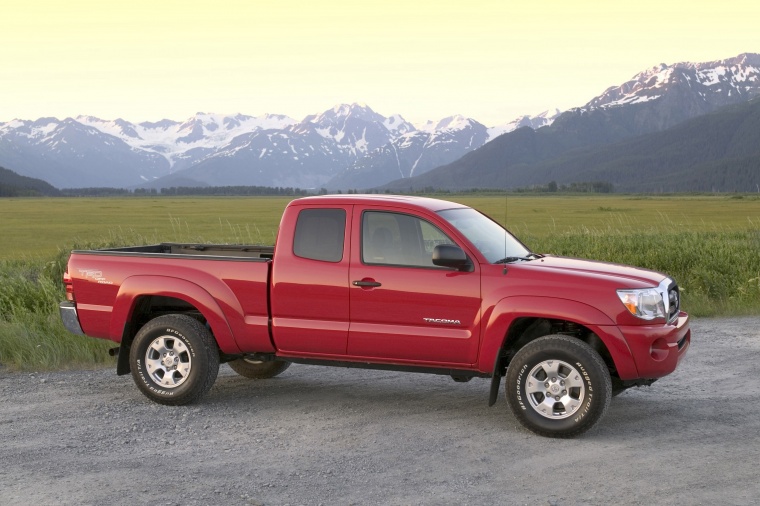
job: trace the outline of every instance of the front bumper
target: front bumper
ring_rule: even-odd
[[[660,378],[673,372],[686,353],[690,345],[691,335],[688,314],[680,312],[678,318],[672,323],[667,325],[623,326],[619,327],[629,347],[638,371],[638,378],[620,378],[624,380],[643,378],[647,379]]]
[[[67,301],[59,303],[59,308],[61,319],[65,328],[73,334],[84,335],[84,333],[79,322],[76,307],[72,302]]]

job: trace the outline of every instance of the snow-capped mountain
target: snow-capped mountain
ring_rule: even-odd
[[[686,62],[669,65],[661,64],[637,74],[630,80],[618,86],[611,87],[582,107],[571,111],[581,114],[594,111],[615,111],[621,108],[632,112],[628,117],[639,133],[666,129],[688,119],[711,112],[721,107],[744,102],[760,94],[760,54],[745,53],[729,59],[699,63]]]
[[[120,139],[134,148],[158,154],[166,158],[172,173],[190,166],[216,151],[218,147],[229,143],[238,136],[261,130],[280,130],[297,123],[294,119],[281,115],[268,114],[262,117],[255,117],[242,115],[228,116],[200,112],[182,123],[169,120],[163,120],[155,123],[145,122],[136,125],[121,119],[106,121],[89,116],[78,116],[76,121],[94,128],[105,134],[109,134]]]
[[[363,104],[342,104],[318,114],[308,116],[301,121],[282,115],[269,114],[261,117],[199,113],[183,122],[168,120],[135,124],[121,119],[105,120],[89,116],[63,119],[44,118],[34,121],[15,120],[0,125],[0,166],[11,168],[21,174],[43,179],[60,188],[106,186],[110,187],[216,185],[246,185],[319,188],[348,168],[363,167],[377,172],[377,184],[423,172],[441,164],[451,162],[466,152],[480,146],[493,136],[481,123],[459,116],[453,116],[418,129],[398,114],[385,117]],[[402,168],[397,162],[394,172],[385,169],[387,153],[404,160]],[[506,131],[512,123],[493,129]]]
[[[387,144],[400,135],[415,128],[398,114],[387,119],[364,104],[342,104],[320,114],[307,116],[304,120],[281,129],[267,130],[257,130],[237,137],[232,141],[217,148],[214,153],[204,157],[191,167],[177,174],[155,182],[154,186],[171,186],[171,182],[177,177],[189,178],[210,185],[249,185],[312,188],[318,188],[367,152]]]
[[[684,62],[671,65],[661,64],[641,72],[622,85],[610,87],[601,95],[590,101],[584,108],[589,109],[598,107],[605,108],[641,103],[659,99],[673,93],[679,88],[688,88],[703,101],[718,107],[746,100],[756,95],[760,89],[760,55],[745,53],[733,58],[711,62],[701,63]]]
[[[488,141],[492,140],[497,137],[523,127],[528,127],[535,130],[546,126],[550,126],[561,113],[560,109],[554,109],[545,111],[535,116],[523,115],[510,122],[503,125],[492,127],[488,129]]]
[[[372,188],[400,178],[404,179],[421,175],[435,168],[452,162],[501,135],[523,127],[535,129],[550,125],[560,115],[560,111],[556,109],[533,116],[522,116],[506,124],[488,128],[475,120],[458,115],[445,118],[436,122],[428,121],[417,130],[411,131],[360,158],[343,172],[326,183],[325,187],[331,190],[362,189]]]
[[[0,125],[0,166],[14,170],[21,175],[42,179],[59,188],[68,187],[96,187],[100,186],[125,187],[162,176],[169,172],[169,164],[165,158],[157,153],[136,148],[119,138],[70,118],[60,120],[53,118],[42,118],[35,121],[14,120]]]
[[[135,124],[121,119],[108,121],[88,116],[64,119],[42,118],[35,121],[15,120],[0,124],[0,165],[23,175],[42,179],[60,188],[105,186],[128,187],[147,185],[158,188],[182,185],[242,185],[347,188],[366,189],[397,179],[415,178],[432,169],[456,162],[459,158],[486,145],[500,144],[488,152],[504,151],[505,155],[497,160],[525,164],[559,155],[565,150],[600,145],[651,132],[662,131],[688,119],[711,112],[722,106],[746,101],[760,93],[760,54],[746,54],[714,62],[659,65],[639,73],[626,83],[609,88],[583,106],[561,114],[555,110],[489,128],[470,118],[454,116],[416,127],[397,114],[386,117],[361,104],[342,104],[299,121],[282,115],[248,116],[199,113],[183,122],[168,120]],[[477,185],[487,186],[486,163],[476,167],[486,181]]]
[[[604,167],[613,157],[606,147],[648,134],[650,142],[661,138],[654,133],[665,133],[689,120],[712,113],[712,118],[706,118],[706,124],[718,117],[718,111],[731,106],[741,107],[760,95],[760,54],[745,53],[733,58],[705,63],[681,63],[657,66],[637,74],[630,81],[609,88],[583,106],[566,111],[554,119],[550,126],[534,130],[518,129],[497,137],[475,152],[452,163],[408,180],[396,180],[383,188],[391,191],[430,187],[450,189],[522,187],[558,182],[589,181],[590,167]],[[616,161],[618,169],[628,172],[618,179],[622,182],[631,171],[637,172],[636,161],[644,157],[631,156],[630,151],[625,151],[626,156]],[[571,153],[578,154],[582,150],[590,157],[573,166]],[[616,185],[614,171],[605,169],[604,180]],[[667,157],[668,150],[659,145],[663,157]],[[671,167],[683,162],[673,158]],[[731,132],[724,129],[724,135],[731,137]],[[736,139],[738,145],[744,139]]]
[[[345,148],[354,155],[366,153],[385,145],[397,136],[415,129],[413,125],[407,122],[399,115],[386,118],[365,105],[354,104],[350,105],[342,104],[317,116],[308,116],[292,130],[296,132],[305,132],[313,129],[324,138],[334,140],[337,145]]]
[[[331,190],[342,189],[365,189],[384,184],[395,179],[412,177],[458,159],[466,153],[483,145],[489,138],[488,128],[472,119],[458,115],[445,118],[435,123],[429,122],[417,130],[411,131],[368,153],[359,159],[339,175],[324,185]]]

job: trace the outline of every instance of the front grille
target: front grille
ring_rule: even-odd
[[[678,287],[674,282],[668,288],[668,302],[667,306],[668,310],[668,321],[670,322],[676,319],[680,312],[680,293]]]

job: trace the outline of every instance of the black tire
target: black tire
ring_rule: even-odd
[[[274,377],[285,371],[292,363],[285,361],[272,361],[266,362],[253,360],[244,358],[241,358],[228,362],[228,365],[238,374],[247,378],[254,379],[265,379]]]
[[[216,342],[206,327],[194,318],[184,315],[164,315],[151,320],[141,328],[133,340],[130,350],[130,362],[133,379],[140,390],[152,401],[166,405],[184,405],[199,399],[212,387],[218,374],[219,364],[219,352]]]
[[[451,378],[456,382],[460,383],[464,383],[469,382],[472,378],[471,376],[453,375],[451,375]]]
[[[521,424],[535,433],[543,436],[564,438],[576,436],[592,428],[604,415],[610,403],[612,388],[610,374],[601,356],[590,346],[579,339],[563,335],[550,335],[531,341],[518,351],[507,368],[506,387],[506,397],[512,412]]]

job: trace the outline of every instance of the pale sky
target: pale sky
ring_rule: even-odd
[[[398,113],[413,123],[462,113],[489,126],[505,123],[521,115],[581,106],[610,86],[622,84],[640,71],[661,63],[720,60],[746,52],[760,53],[760,1],[754,0],[691,1],[667,0],[625,2],[608,0],[440,0],[432,1],[236,0],[232,1],[154,0],[0,0],[0,121],[90,115],[105,119],[123,118],[130,121],[184,120],[197,112],[258,115],[277,112],[299,119],[342,103],[363,102],[385,116]]]

